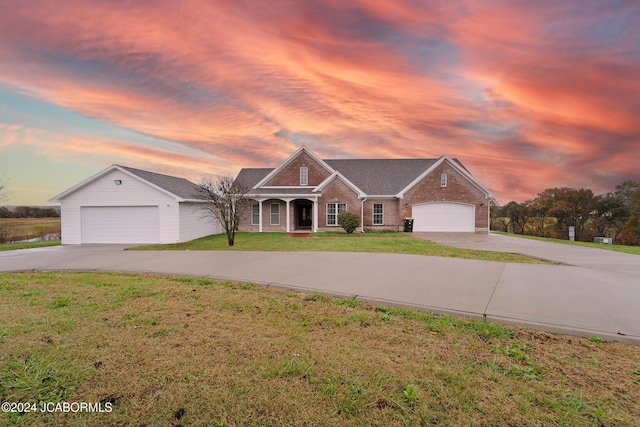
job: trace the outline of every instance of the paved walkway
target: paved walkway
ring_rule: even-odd
[[[416,237],[423,237],[455,246],[523,253],[563,262],[571,265],[537,265],[506,263],[411,255],[355,253],[302,252],[151,251],[123,251],[124,246],[104,245],[61,246],[37,249],[0,252],[0,271],[49,270],[89,270],[190,275],[246,282],[306,291],[315,291],[377,303],[419,308],[439,313],[455,314],[583,336],[597,336],[640,345],[640,257],[597,249],[582,248],[495,235],[421,235],[416,233]]]

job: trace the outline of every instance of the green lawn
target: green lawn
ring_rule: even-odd
[[[463,249],[450,247],[422,239],[414,238],[406,233],[320,233],[312,234],[307,237],[291,237],[295,235],[284,233],[237,233],[234,247],[229,247],[224,234],[210,236],[188,242],[175,244],[152,245],[130,248],[134,250],[224,250],[247,251],[319,251],[342,252],[372,252],[427,255],[506,262],[537,263],[549,263],[526,255]]]
[[[634,426],[640,418],[640,347],[545,333],[417,311],[370,305],[357,301],[205,279],[99,273],[32,272],[0,276],[0,402],[100,403],[111,412],[59,413],[32,413],[0,412],[0,425],[45,426],[141,425],[156,426],[416,426]]]
[[[4,251],[22,249],[27,249],[43,247],[60,245],[62,241],[58,240],[52,240],[50,241],[42,241],[19,243],[12,243],[0,244],[0,251]]]
[[[508,236],[524,238],[534,240],[565,244],[570,245],[588,247],[622,252],[631,254],[640,255],[640,246],[612,245],[587,242],[572,241],[560,239],[548,238],[535,236],[525,235],[496,231],[492,231],[492,233],[500,234]]]

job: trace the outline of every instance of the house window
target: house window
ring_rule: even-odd
[[[270,224],[273,225],[279,225],[280,223],[280,204],[278,203],[271,203],[270,206]]]
[[[308,185],[308,167],[304,166],[300,167],[300,184],[301,186],[305,186]]]
[[[258,225],[260,221],[259,222],[260,207],[259,203],[253,203],[251,209],[251,224],[254,225]]]
[[[383,203],[374,203],[373,206],[373,225],[384,225],[384,207]]]
[[[346,211],[346,203],[328,203],[327,206],[327,226],[334,226],[338,225],[337,217],[339,213]]]
[[[300,169],[300,185],[309,185],[309,168],[303,165]]]
[[[441,176],[441,187],[447,187],[448,182],[448,178],[446,173],[442,173]]]

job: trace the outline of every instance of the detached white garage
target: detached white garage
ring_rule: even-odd
[[[50,200],[61,204],[62,236],[62,244],[103,243],[176,243],[222,232],[222,227],[218,222],[204,217],[199,207],[203,201],[196,198],[196,185],[184,179],[117,165],[113,165]]]
[[[413,230],[417,232],[475,232],[475,206],[468,204],[450,202],[432,202],[414,205],[412,206],[412,216],[414,220]]]

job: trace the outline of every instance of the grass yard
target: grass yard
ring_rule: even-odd
[[[356,301],[203,279],[97,273],[34,273],[0,274],[0,402],[99,402],[113,406],[109,413],[0,413],[0,425],[51,426],[135,425],[244,426],[284,425],[293,426],[403,426],[426,425],[449,426],[635,426],[640,418],[640,347],[557,335],[475,321],[468,321],[416,311],[367,305]]]
[[[556,243],[602,249],[615,251],[638,255],[640,255],[640,246],[613,245],[587,242],[573,241],[543,237],[502,232],[498,231],[492,231],[492,233],[500,234],[508,236],[523,238],[534,240],[544,241]]]
[[[0,244],[0,251],[4,251],[22,249],[27,249],[43,247],[52,246],[56,246],[61,244],[61,240],[47,240],[43,241],[29,242],[14,243],[10,243]]]
[[[234,247],[228,246],[225,234],[209,236],[188,242],[175,244],[152,245],[136,247],[130,250],[225,250],[248,251],[318,251],[341,252],[372,252],[427,255],[506,262],[537,263],[549,263],[549,262],[524,255],[456,248],[413,237],[406,233],[319,233],[311,234],[306,237],[291,237],[295,235],[284,233],[237,233]]]

